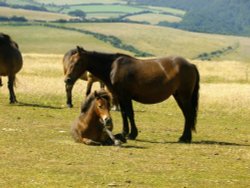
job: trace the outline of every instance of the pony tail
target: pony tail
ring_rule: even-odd
[[[197,76],[195,85],[192,95],[192,100],[191,98],[192,106],[193,109],[192,110],[193,115],[192,113],[193,120],[194,124],[193,122],[193,127],[191,127],[193,131],[196,131],[196,126],[195,128],[197,120],[197,116],[199,101],[199,90],[200,86],[199,88],[200,76],[197,68],[194,64],[195,68],[195,70],[197,74]]]

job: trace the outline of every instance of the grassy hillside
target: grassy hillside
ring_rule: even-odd
[[[212,60],[235,60],[249,62],[250,60],[250,38],[218,35],[205,34],[188,32],[174,29],[147,25],[122,23],[87,23],[83,24],[61,24],[62,26],[72,28],[78,28],[87,31],[95,32],[109,36],[114,36],[122,40],[123,43],[127,45],[131,45],[139,50],[153,54],[156,56],[175,55],[180,55],[192,59],[198,58],[199,55],[204,55],[204,54]],[[101,41],[91,35],[62,29],[48,28],[41,26],[11,26],[7,24],[1,24],[0,28],[2,32],[7,32],[19,42],[23,52],[44,53],[57,53],[62,54],[73,46],[80,45],[89,50],[103,51],[108,52],[120,52],[132,54],[126,50],[119,49],[113,46],[108,42]],[[228,51],[222,51],[229,47],[232,48]]]
[[[133,0],[131,1],[137,4],[167,7],[171,7],[184,10],[187,12],[183,18],[183,21],[177,24],[172,24],[166,23],[161,25],[171,25],[179,28],[198,32],[215,33],[237,35],[250,36],[250,15],[249,17],[250,2],[245,0],[238,1],[228,0],[209,0],[211,1],[193,0],[157,0],[153,1],[149,0]]]
[[[103,4],[107,4],[120,3],[118,4],[122,3],[126,3],[124,1],[120,0],[69,0],[71,1],[65,0],[33,0],[36,2],[47,4],[66,5],[65,4],[69,5],[80,4],[98,4],[96,3]]]
[[[249,70],[249,64],[238,62],[205,62],[195,61],[199,68],[201,76],[200,105],[197,128],[197,132],[194,136],[193,144],[180,144],[176,142],[183,129],[183,117],[176,103],[172,98],[162,103],[154,105],[144,105],[134,102],[136,122],[140,131],[137,141],[130,141],[121,148],[113,147],[90,147],[75,143],[69,134],[70,125],[78,115],[86,84],[78,81],[74,89],[73,98],[75,106],[73,109],[67,109],[65,103],[65,96],[61,61],[62,55],[43,54],[45,55],[24,54],[24,66],[18,77],[16,92],[20,104],[14,105],[8,105],[8,93],[5,76],[3,86],[0,91],[0,130],[1,134],[0,143],[0,187],[82,187],[107,187],[111,186],[130,187],[204,187],[247,187],[249,183],[249,137],[250,133],[249,124],[250,102],[249,97],[250,83],[240,69]],[[120,132],[122,122],[119,112],[112,112],[115,128],[114,133]],[[245,79],[245,85],[240,81]],[[223,70],[224,75],[218,70]],[[229,64],[234,65],[229,68]],[[217,70],[214,66],[219,66]]]
[[[140,50],[148,52],[157,55],[155,56],[174,55],[180,55],[189,58],[196,58],[199,54],[212,52],[216,50],[220,50],[229,46],[235,47],[235,50],[229,53],[224,54],[220,57],[215,57],[215,60],[229,59],[234,60],[246,61],[250,61],[250,38],[242,37],[237,37],[220,35],[216,35],[197,33],[189,32],[168,28],[146,25],[131,24],[121,23],[90,23],[86,24],[65,24],[71,27],[82,28],[86,30],[93,31],[101,33],[108,35],[113,35],[121,39],[126,43],[131,44]]]
[[[17,41],[23,53],[48,53],[63,54],[70,49],[74,48],[78,45],[84,46],[91,50],[95,50],[107,52],[115,52],[118,50],[109,44],[103,42],[89,35],[82,34],[77,32],[61,30],[61,29],[50,28],[39,26],[15,26],[5,25],[1,24],[0,29],[1,31],[7,33],[12,36],[15,41]],[[120,52],[128,53],[122,50],[121,49]]]
[[[142,21],[149,22],[151,24],[155,24],[155,25],[162,21],[175,22],[179,22],[183,19],[182,18],[175,16],[169,15],[157,14],[150,13],[146,14],[142,14],[131,16],[126,17],[126,19],[132,20],[135,21]]]
[[[76,18],[71,16],[70,16],[66,14],[52,13],[50,12],[36,11],[21,9],[17,9],[6,7],[0,7],[0,16],[9,17],[15,16],[24,17],[28,20],[38,20],[49,21],[53,21],[61,19],[67,20]]]

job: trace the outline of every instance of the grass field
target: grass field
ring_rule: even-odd
[[[67,5],[82,4],[97,4],[95,3],[108,4],[119,3],[121,4],[126,3],[124,1],[120,0],[69,0],[71,1],[65,0],[35,0],[35,2],[37,2],[47,4],[53,4],[51,3],[58,5],[62,5],[69,4]]]
[[[5,7],[0,7],[0,16],[9,17],[15,16],[24,17],[28,20],[38,20],[49,21],[53,21],[61,19],[67,20],[76,18],[65,14],[54,13],[38,11],[34,11],[22,9],[17,9]]]
[[[247,187],[250,183],[249,177],[250,159],[250,132],[249,125],[250,101],[249,97],[250,89],[250,81],[247,76],[249,68],[249,64],[234,61],[216,62],[207,62],[193,61],[199,68],[201,77],[200,104],[197,128],[197,132],[193,137],[193,144],[180,144],[176,142],[183,129],[183,117],[173,98],[155,105],[145,105],[134,103],[136,119],[139,130],[139,135],[137,141],[130,141],[122,147],[91,147],[75,143],[70,135],[70,125],[78,115],[86,84],[78,81],[74,89],[73,97],[74,109],[66,109],[61,59],[63,55],[43,54],[24,54],[24,66],[18,77],[16,92],[17,97],[20,103],[15,105],[8,105],[8,91],[6,87],[6,78],[4,78],[4,85],[0,90],[0,130],[1,134],[0,141],[0,187],[148,187],[205,187]],[[122,122],[119,112],[112,112],[115,128],[114,132],[120,132]],[[98,89],[97,84],[93,88]]]
[[[130,20],[137,21],[145,21],[150,23],[151,24],[157,24],[162,21],[173,22],[179,22],[183,19],[180,17],[170,15],[156,14],[148,13],[150,14],[141,14],[127,17],[125,18]]]
[[[63,54],[70,49],[74,48],[78,45],[83,46],[90,50],[94,50],[108,52],[117,52],[117,49],[113,47],[109,44],[101,41],[91,36],[76,32],[44,27],[40,26],[13,26],[1,24],[0,27],[1,32],[7,33],[12,36],[15,41],[17,41],[23,53],[46,53],[59,54]],[[128,53],[122,50],[121,49],[120,52]]]
[[[229,54],[225,54],[225,55],[214,60],[234,60],[250,62],[250,38],[244,37],[240,37],[219,35],[196,33],[162,27],[147,25],[136,24],[118,23],[90,23],[88,24],[67,24],[67,26],[75,27],[108,35],[113,35],[119,38],[127,44],[131,44],[137,48],[143,51],[151,53],[157,56],[172,55],[180,55],[185,57],[192,58],[197,57],[197,55],[203,53],[221,49],[229,46],[233,46],[237,44],[239,46],[236,50]]]

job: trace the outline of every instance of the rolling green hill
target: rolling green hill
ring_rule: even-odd
[[[45,27],[44,24],[19,26],[17,25],[1,24],[0,30],[9,34],[20,43],[21,48],[24,53],[52,53],[61,54],[74,47],[80,45],[89,50],[103,51],[108,52],[118,52],[132,54],[135,52],[127,49],[126,45],[134,48],[143,52],[149,53],[155,56],[180,55],[192,59],[225,60],[235,60],[249,62],[250,60],[250,38],[230,36],[207,34],[189,32],[170,28],[155,26],[138,24],[118,23],[70,23],[68,24],[56,24],[62,28]],[[117,40],[120,40],[125,47],[117,47],[120,45]]]

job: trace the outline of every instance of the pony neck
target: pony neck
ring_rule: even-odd
[[[87,70],[94,75],[99,78],[106,84],[110,82],[109,73],[110,73],[112,64],[114,60],[120,56],[125,55],[123,54],[116,53],[112,54],[108,53],[92,52],[86,52],[86,56],[88,60],[88,65]]]

